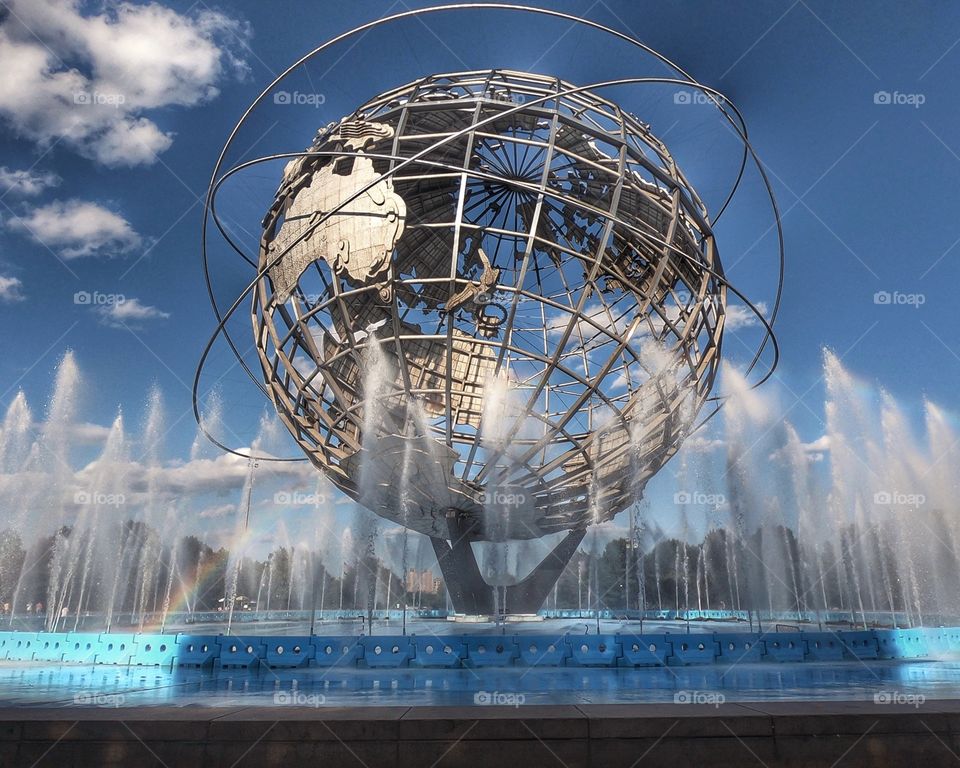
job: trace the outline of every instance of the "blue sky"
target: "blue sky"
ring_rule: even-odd
[[[372,1],[321,4],[305,12],[303,3],[238,1],[222,7],[186,2],[93,4],[54,0],[6,0],[0,26],[0,169],[0,320],[5,330],[0,359],[0,408],[22,391],[37,412],[50,395],[52,372],[66,349],[73,349],[85,381],[80,408],[84,421],[107,426],[121,406],[129,423],[140,423],[150,387],[162,389],[170,426],[168,456],[186,458],[194,435],[189,396],[194,366],[214,322],[202,281],[199,248],[201,199],[223,139],[254,96],[295,58],[355,24],[426,3]],[[733,100],[745,115],[756,149],[772,178],[783,215],[788,270],[778,331],[783,357],[772,387],[808,442],[822,435],[822,349],[833,348],[852,372],[883,387],[917,413],[925,396],[956,413],[960,358],[956,312],[960,246],[960,128],[960,6],[942,2],[640,2],[621,0],[542,3],[630,32]],[[366,97],[427,72],[498,66],[554,73],[580,84],[626,75],[664,74],[647,57],[564,22],[518,14],[460,11],[401,23],[320,58],[282,87],[323,96],[317,108],[266,105],[239,137],[235,157],[303,149],[316,128],[341,117]],[[676,103],[674,88],[618,89],[614,96],[662,136],[707,202],[715,209],[736,166],[736,144],[708,105]],[[770,212],[754,173],[718,228],[719,249],[732,281],[769,307],[775,276]],[[220,378],[231,444],[246,445],[252,437],[265,404],[222,347],[211,359],[208,383]],[[240,237],[252,244],[279,177],[279,164],[258,167],[224,192],[224,205]],[[218,297],[227,303],[250,278],[244,265],[217,247],[212,258]],[[747,349],[733,338],[726,349],[737,362]],[[749,327],[739,335],[746,344],[756,339]],[[877,304],[878,291],[894,298]]]

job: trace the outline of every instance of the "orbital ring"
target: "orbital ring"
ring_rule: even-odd
[[[252,111],[280,81],[296,68],[323,50],[359,32],[399,19],[437,11],[477,8],[524,11],[562,18],[600,30],[637,46],[676,71],[687,79],[657,78],[641,78],[623,79],[571,89],[563,94],[551,94],[538,100],[543,101],[579,91],[611,85],[650,82],[680,84],[695,87],[707,94],[734,129],[744,145],[744,157],[735,181],[714,222],[720,218],[741,182],[748,154],[753,157],[771,199],[779,238],[780,263],[776,300],[769,320],[722,276],[714,274],[740,298],[763,323],[766,333],[747,370],[754,368],[768,341],[773,341],[774,357],[771,367],[755,386],[767,380],[776,366],[779,355],[772,327],[778,314],[783,282],[784,249],[779,211],[768,179],[747,137],[745,121],[733,103],[716,90],[698,83],[679,67],[649,47],[624,34],[600,24],[556,11],[520,6],[492,3],[480,3],[466,5],[444,6],[409,11],[362,25],[325,43],[299,60],[273,81],[249,107],[228,138],[213,173],[204,209],[202,249],[205,279],[210,299],[220,323],[208,343],[196,372],[192,394],[195,417],[200,424],[198,397],[199,382],[204,363],[215,340],[222,331],[243,369],[261,390],[266,391],[243,360],[225,325],[262,276],[262,270],[224,316],[214,296],[207,251],[206,232],[208,220],[211,216],[226,242],[249,263],[254,264],[236,245],[223,228],[215,209],[215,194],[225,179],[251,163],[245,163],[232,169],[218,179],[217,174],[236,135]],[[246,458],[255,458],[224,446],[205,431],[200,425],[207,437],[224,450]],[[309,152],[259,158],[256,162],[287,156],[307,156]],[[738,126],[720,101],[729,105],[737,117]],[[264,460],[283,461],[297,461],[301,458],[281,459],[273,457],[259,457]],[[348,203],[349,198],[327,215],[331,215]],[[521,110],[523,105],[497,116]],[[425,154],[443,142],[423,150]],[[709,400],[721,400],[718,410],[723,398],[710,396]],[[714,415],[715,410],[697,428]],[[399,169],[395,167],[386,176]]]

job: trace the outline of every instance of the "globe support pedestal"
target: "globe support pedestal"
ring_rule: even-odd
[[[474,615],[489,615],[495,612],[494,588],[483,579],[474,553],[470,544],[477,522],[465,525],[460,516],[453,515],[447,518],[451,540],[431,536],[431,541],[452,602],[455,612]],[[582,529],[570,531],[537,566],[528,576],[518,583],[504,588],[504,604],[500,609],[519,614],[533,614],[539,610],[587,532]]]

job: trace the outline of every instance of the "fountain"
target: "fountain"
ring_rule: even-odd
[[[954,511],[960,462],[954,418],[931,402],[922,403],[923,423],[913,424],[906,409],[888,393],[864,385],[828,350],[824,353],[823,436],[806,445],[770,394],[757,395],[732,371],[725,376],[726,409],[677,459],[674,502],[665,510],[656,499],[669,494],[668,481],[623,516],[623,529],[594,524],[541,614],[696,618],[710,615],[866,627],[916,627],[952,623],[960,613],[958,549],[960,525]],[[198,437],[188,459],[197,468],[221,460],[235,475],[231,539],[208,543],[191,528],[197,517],[193,499],[170,492],[169,476],[184,469],[165,455],[163,400],[159,390],[148,393],[141,430],[132,434],[120,413],[107,429],[85,424],[77,409],[84,380],[72,352],[60,362],[45,417],[38,424],[23,392],[10,400],[0,433],[0,502],[8,512],[0,546],[0,604],[5,605],[4,622],[10,629],[64,631],[181,629],[200,620],[226,625],[255,615],[296,617],[305,622],[316,607],[320,622],[350,613],[386,621],[395,605],[423,599],[404,590],[408,568],[437,571],[426,537],[399,526],[380,530],[372,515],[357,505],[339,503],[326,481],[295,469],[279,477],[299,483],[316,519],[313,530],[289,528],[298,516],[281,516],[264,545],[259,520],[276,496],[278,477],[245,460],[210,459]],[[479,561],[488,580],[506,585],[523,579],[526,543],[480,543]],[[275,420],[265,416],[252,446],[256,452],[278,444]],[[496,491],[485,506],[490,526],[503,525],[508,511]],[[214,396],[205,417],[206,429],[221,429],[223,406]],[[410,442],[399,475],[402,486],[411,482]],[[488,409],[509,409],[509,387],[502,398],[491,400]],[[92,461],[77,460],[90,453],[89,434],[100,443]],[[378,547],[388,531],[397,531],[396,545]],[[415,432],[427,426],[422,413],[407,426]]]
[[[916,403],[859,380],[830,349],[823,352],[823,404],[798,417],[772,389],[785,258],[780,211],[739,109],[728,99],[626,32],[556,10],[486,2],[403,10],[337,35],[285,69],[244,111],[216,161],[203,207],[202,265],[217,324],[198,365],[191,397],[198,428],[186,459],[164,443],[172,422],[162,390],[151,388],[141,410],[124,402],[108,425],[85,422],[83,356],[63,354],[45,408],[20,391],[9,401],[0,428],[0,687],[21,703],[67,705],[228,704],[231,710],[183,709],[173,717],[85,716],[13,718],[0,752],[20,759],[112,764],[174,753],[182,764],[276,763],[369,757],[375,764],[504,762],[543,748],[562,763],[635,763],[656,748],[655,763],[748,752],[760,762],[838,764],[860,744],[867,761],[893,764],[950,751],[950,705],[913,713],[930,697],[960,696],[960,436],[955,415],[931,402]],[[245,412],[204,387],[203,367],[221,336],[269,405],[235,440],[229,422]],[[775,289],[757,301],[737,287],[738,262],[775,232]],[[799,700],[872,696],[888,713],[821,705],[791,722],[762,700]],[[230,51],[219,48],[219,13],[189,11],[217,79]],[[657,33],[677,46],[705,46],[713,29],[678,17]],[[758,181],[774,223],[744,252],[757,211],[737,190]],[[496,704],[481,720],[417,709]],[[262,730],[252,703],[296,706]],[[516,711],[528,702],[573,705],[545,717]],[[221,307],[220,275],[247,287]],[[135,10],[101,24],[113,33],[138,21]],[[551,23],[558,33],[542,55],[531,45]],[[3,27],[17,44],[29,25],[15,18]],[[903,104],[904,94],[877,92],[874,104]],[[150,5],[151,21],[176,19],[178,13]],[[444,45],[409,42],[423,27]],[[331,718],[315,710],[325,705],[355,708]],[[727,167],[720,150],[730,138],[738,151]],[[218,259],[243,259],[246,279]],[[752,288],[768,266],[749,261]],[[757,341],[745,356],[731,338]],[[312,68],[328,94],[313,93]],[[708,137],[710,119],[729,129]]]

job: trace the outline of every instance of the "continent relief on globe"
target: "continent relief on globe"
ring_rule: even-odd
[[[342,122],[334,134],[325,138],[322,144],[323,150],[351,152],[346,156],[320,157],[318,169],[310,170],[318,159],[308,156],[296,159],[287,164],[279,203],[285,207],[282,223],[272,239],[265,233],[261,268],[267,265],[278,303],[285,302],[294,291],[302,274],[310,264],[319,259],[326,261],[335,273],[361,285],[381,282],[388,269],[392,252],[404,229],[406,206],[402,197],[395,193],[391,179],[382,177],[374,170],[372,159],[364,155],[364,151],[372,142],[392,137],[394,129],[387,125],[356,120]],[[323,218],[347,199],[347,204],[334,215]]]

